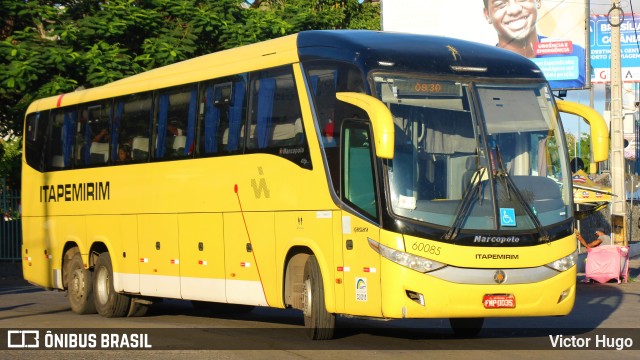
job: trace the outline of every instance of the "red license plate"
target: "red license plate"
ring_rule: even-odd
[[[515,308],[516,306],[515,296],[508,294],[486,294],[483,298],[483,302],[484,308],[488,309],[503,308]]]

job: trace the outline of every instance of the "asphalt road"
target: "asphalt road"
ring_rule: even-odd
[[[94,315],[76,315],[71,312],[64,292],[50,292],[30,285],[13,275],[0,277],[0,359],[41,357],[66,359],[72,356],[89,359],[129,357],[155,359],[171,358],[206,359],[355,359],[420,359],[431,358],[464,359],[477,355],[535,359],[543,357],[554,358],[600,359],[604,356],[612,355],[619,359],[640,359],[640,283],[637,279],[640,271],[640,256],[631,260],[630,282],[601,284],[579,283],[576,303],[572,313],[564,317],[508,318],[488,318],[478,338],[461,340],[452,334],[447,320],[399,320],[387,322],[339,317],[335,340],[310,342],[305,335],[302,317],[300,311],[257,308],[246,314],[223,314],[194,309],[188,301],[166,300],[153,306],[146,317],[109,319]],[[8,344],[19,345],[21,340],[33,343],[35,331],[41,348],[47,350],[7,349]],[[92,346],[93,350],[68,350],[66,349]],[[121,348],[143,348],[143,350],[118,350]],[[17,330],[34,330],[23,334]],[[598,350],[610,350],[610,354]]]

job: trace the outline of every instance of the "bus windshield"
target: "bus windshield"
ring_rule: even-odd
[[[377,97],[390,107],[395,127],[395,147],[394,158],[386,161],[386,174],[392,211],[395,215],[446,228],[455,235],[458,231],[488,230],[541,231],[545,227],[569,219],[571,215],[570,179],[562,132],[553,105],[550,92],[546,84],[505,85],[468,83],[422,78],[410,74],[400,75],[375,74],[373,78]]]

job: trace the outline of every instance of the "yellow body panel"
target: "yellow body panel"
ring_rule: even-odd
[[[343,280],[345,312],[351,314],[356,315],[381,317],[381,295],[382,291],[380,279],[381,274],[380,263],[380,256],[369,246],[369,238],[378,242],[380,231],[378,227],[358,217],[343,212],[342,222],[343,228],[343,243],[342,250],[344,279]],[[346,242],[351,240],[351,245],[347,247]]]
[[[204,278],[225,279],[225,263],[224,248],[223,225],[222,214],[218,213],[197,213],[195,214],[179,214],[178,217],[180,260],[180,276],[191,278]],[[181,294],[183,298],[199,299],[202,292],[206,292],[208,289],[195,289],[192,291],[183,288]],[[222,298],[225,294],[210,294]]]
[[[25,231],[23,253],[31,255],[32,260],[24,262],[25,279],[44,287],[62,287],[54,281],[53,269],[60,271],[64,246],[73,242],[84,256],[98,243],[102,243],[112,255],[114,273],[126,276],[126,281],[116,282],[117,290],[142,295],[179,298],[193,298],[201,290],[206,293],[206,289],[181,288],[180,278],[234,280],[227,288],[227,294],[212,293],[202,295],[209,299],[242,302],[243,287],[233,287],[243,281],[262,282],[267,301],[257,301],[259,305],[282,307],[282,265],[275,265],[276,258],[283,261],[292,246],[310,247],[317,253],[323,274],[330,274],[333,243],[333,218],[321,215],[336,209],[325,180],[324,168],[319,164],[312,170],[305,170],[286,160],[273,155],[257,154],[245,156],[241,165],[234,156],[136,165],[52,172],[45,175],[38,173],[25,164],[23,189],[24,227],[43,231]],[[108,183],[108,199],[77,201],[65,201],[64,185],[86,181]],[[54,185],[54,196],[42,191],[42,185]],[[329,286],[327,303],[334,307],[334,296]],[[227,176],[214,176],[221,168],[229,169]],[[251,236],[252,252],[247,252],[248,232]],[[302,227],[297,226],[300,215],[305,219]],[[58,184],[62,185],[62,196],[58,196]],[[203,251],[198,250],[198,242],[203,242]],[[290,173],[295,173],[296,181],[291,181]],[[45,260],[44,251],[51,256]],[[302,209],[293,213],[288,209]]]
[[[22,259],[23,275],[26,280],[32,283],[47,288],[54,288],[54,281],[53,276],[55,270],[60,271],[61,267],[60,263],[52,263],[48,255],[56,252],[58,244],[51,241],[51,235],[43,219],[41,218],[28,218],[24,217],[22,220],[23,229],[32,229],[29,231],[23,231]],[[52,249],[53,244],[56,248]]]
[[[178,238],[177,214],[140,214],[138,218],[138,237],[140,264],[140,275],[161,276],[164,280],[160,282],[140,281],[140,292],[147,295],[176,298],[180,298],[180,253]]]
[[[575,289],[576,267],[547,280],[528,284],[510,285],[481,285],[459,284],[446,281],[399,266],[387,260],[382,261],[382,286],[385,290],[382,294],[383,315],[387,318],[437,318],[460,317],[502,317],[535,316],[566,315],[570,313],[575,300]],[[515,296],[516,307],[507,309],[484,309],[483,304],[483,298],[484,294],[511,294]],[[424,297],[425,307],[405,296],[407,290],[422,294]],[[566,290],[570,291],[568,296],[562,302],[558,303],[561,293]]]

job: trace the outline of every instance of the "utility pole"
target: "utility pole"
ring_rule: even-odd
[[[612,7],[608,15],[608,20],[611,27],[611,63],[610,67],[611,85],[611,122],[610,126],[611,134],[611,171],[612,193],[613,193],[611,213],[612,240],[614,244],[627,245],[626,226],[626,202],[624,164],[624,147],[623,124],[621,53],[620,44],[620,26],[623,20],[623,15],[619,0],[612,0]]]

